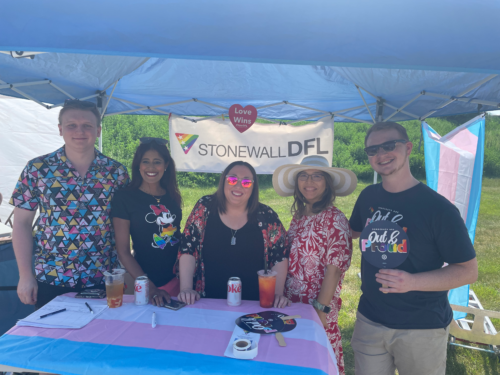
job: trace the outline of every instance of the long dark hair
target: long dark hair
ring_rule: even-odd
[[[228,165],[222,173],[219,182],[217,190],[212,196],[213,198],[213,207],[217,209],[220,214],[224,214],[226,211],[226,198],[224,194],[224,188],[226,177],[232,168],[239,165],[247,167],[251,171],[253,180],[252,193],[247,203],[247,216],[249,221],[250,221],[256,218],[256,214],[259,206],[259,191],[257,175],[255,170],[249,163],[242,161],[235,161]]]
[[[325,190],[322,196],[320,201],[313,203],[312,208],[312,212],[315,214],[319,213],[331,206],[333,206],[333,203],[336,197],[335,193],[333,180],[330,174],[321,171],[321,173],[324,177],[325,181]],[[295,176],[294,202],[291,208],[291,212],[292,216],[297,215],[299,219],[305,214],[306,207],[307,201],[300,191],[298,185],[298,179],[300,172]]]
[[[161,179],[160,180],[160,185],[181,208],[182,206],[182,198],[179,189],[176,177],[176,170],[175,163],[166,145],[160,145],[154,141],[149,143],[142,143],[137,147],[132,164],[132,180],[128,187],[130,189],[139,189],[143,181],[140,171],[140,165],[145,153],[150,150],[156,150],[160,156],[168,166]]]

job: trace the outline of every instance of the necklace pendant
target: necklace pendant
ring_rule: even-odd
[[[233,236],[231,239],[231,245],[236,245],[236,238]]]

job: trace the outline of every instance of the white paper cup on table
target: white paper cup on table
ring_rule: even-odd
[[[233,344],[233,349],[237,351],[247,351],[251,349],[252,343],[250,340],[244,339],[237,339]]]
[[[233,354],[235,358],[240,359],[252,359],[256,357],[258,353],[258,348],[257,343],[253,343],[252,341],[245,339],[236,339],[233,344]]]

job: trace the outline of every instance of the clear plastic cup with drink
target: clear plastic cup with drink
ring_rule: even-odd
[[[268,308],[273,307],[274,300],[275,296],[275,291],[277,271],[268,270],[267,273],[263,270],[256,272],[258,273],[259,289],[259,294],[260,306],[264,308]]]
[[[122,306],[123,301],[124,281],[124,274],[127,272],[123,269],[115,269],[111,272],[104,272],[107,298],[107,303],[109,308],[116,308]]]

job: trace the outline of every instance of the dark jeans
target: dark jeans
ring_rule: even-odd
[[[73,288],[69,287],[64,287],[51,285],[38,281],[38,286],[37,301],[34,308],[38,309],[46,304],[56,297],[63,294],[68,293],[74,292],[78,293],[85,289],[105,289],[105,285],[104,283],[87,288],[83,287],[79,280]]]

